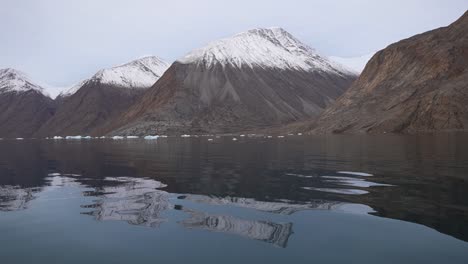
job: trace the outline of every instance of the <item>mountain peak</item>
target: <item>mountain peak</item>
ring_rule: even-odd
[[[320,71],[351,74],[355,75],[340,65],[332,62],[326,58],[319,55],[316,51],[300,41],[284,29],[277,27],[271,28],[258,28],[249,30],[230,37],[214,41],[202,48],[194,50],[178,61],[183,64],[196,63],[194,64],[203,65],[208,68],[217,64],[234,66],[238,68],[245,67],[256,67],[300,70],[309,72],[312,71]]]
[[[147,56],[136,60],[110,68],[101,70],[91,78],[105,84],[110,84],[123,87],[134,88],[147,88],[153,85],[156,81],[165,71],[169,66],[169,64],[158,57],[154,56]]]
[[[31,90],[37,91],[44,94],[44,88],[39,85],[35,83],[24,73],[18,70],[11,68],[7,68],[3,69],[0,69],[0,92],[23,92]]]
[[[146,56],[126,63],[109,68],[100,70],[92,77],[81,81],[60,94],[59,96],[64,97],[70,96],[77,92],[81,87],[89,81],[98,82],[98,83],[116,86],[124,88],[149,88],[158,80],[169,66],[169,64],[157,56]]]

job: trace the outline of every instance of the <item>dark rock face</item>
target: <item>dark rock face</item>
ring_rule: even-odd
[[[362,74],[349,90],[321,115],[313,131],[317,133],[381,133],[385,132],[404,133],[412,133],[449,130],[468,130],[468,11],[457,21],[449,26],[424,33],[401,41],[391,45],[378,53],[370,60]]]
[[[135,135],[166,133],[226,133],[273,126],[307,118],[313,118],[317,116],[349,87],[355,77],[351,75],[341,75],[324,72],[310,72],[298,70],[255,67],[246,67],[238,68],[228,65],[217,64],[209,67],[199,64],[184,64],[176,61],[149,91],[142,98],[120,117],[106,128],[107,132],[113,131],[112,134]]]
[[[97,80],[90,80],[83,85],[76,93],[70,96],[59,99],[59,105],[55,115],[44,124],[36,134],[37,137],[54,136],[81,135],[97,135],[99,128],[106,124],[106,122],[119,114],[129,107],[135,100],[139,96],[143,93],[144,89],[133,89],[116,87],[111,85],[101,83]]]
[[[54,115],[55,109],[55,104],[52,99],[44,95],[40,91],[34,90],[28,90],[26,91],[17,91],[7,92],[0,94],[0,138],[6,138],[29,137],[33,136],[38,129],[51,117]]]

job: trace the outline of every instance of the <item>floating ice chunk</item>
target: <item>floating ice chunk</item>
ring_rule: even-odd
[[[241,134],[240,137],[245,137],[245,135],[243,134]]]
[[[209,138],[208,141],[210,141],[210,142],[214,140],[211,138]]]
[[[375,175],[367,173],[361,172],[345,171],[338,171],[337,173],[344,174],[346,174],[353,175],[366,177],[373,176]]]
[[[49,173],[48,176],[60,176],[63,174],[57,173]]]
[[[355,189],[350,189],[332,188],[325,188],[307,187],[302,187],[303,189],[317,191],[324,192],[341,194],[356,195],[360,195],[367,194],[368,192],[363,190]]]
[[[82,139],[82,136],[66,136],[66,139],[72,139],[73,140],[78,139]]]
[[[290,133],[289,132],[288,136],[294,136],[294,134]]]
[[[16,138],[16,140],[24,140],[24,138]]]
[[[59,136],[54,136],[53,138],[54,140],[58,140],[63,139],[63,137]]]
[[[105,139],[106,137],[105,136],[101,136],[100,139]]]
[[[267,136],[267,138],[272,138],[272,136]]]
[[[159,138],[159,136],[157,135],[153,136],[149,135],[150,136],[145,136],[144,139],[147,140],[155,140]]]
[[[90,136],[85,136],[87,137],[83,137],[83,139],[92,139],[92,137]]]
[[[300,136],[304,135],[301,133],[296,134],[299,136]]]
[[[278,138],[284,138],[284,136],[278,136]]]
[[[158,137],[163,138],[168,138],[168,136],[166,135],[161,135]]]
[[[128,136],[125,138],[130,139],[137,139],[140,137],[136,136]],[[145,138],[146,140],[146,137]]]
[[[233,138],[232,141],[237,141],[238,139],[237,138]]]
[[[115,140],[120,140],[125,138],[122,136],[113,136],[112,139]]]
[[[183,138],[188,138],[192,136],[185,134],[184,134],[180,136]]]

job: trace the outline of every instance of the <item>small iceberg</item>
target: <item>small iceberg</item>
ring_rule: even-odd
[[[210,142],[214,140],[211,138],[209,138],[208,141],[210,141]]]
[[[298,136],[302,136],[304,134],[300,133],[297,133]]]
[[[185,134],[184,134],[180,136],[183,138],[188,138],[192,136]]]
[[[284,136],[278,136],[278,138],[284,138]]]
[[[78,140],[82,139],[82,136],[66,136],[66,139],[73,140]]]
[[[130,139],[137,139],[140,137],[136,136],[128,136],[125,138]],[[146,140],[146,137],[145,138]]]
[[[168,138],[168,136],[166,135],[161,135],[158,137],[163,138]]]
[[[16,138],[16,140],[24,140],[24,138]]]
[[[83,137],[83,139],[92,139],[92,137],[90,136],[85,136],[87,137]]]
[[[239,136],[241,137],[245,137],[245,135],[243,134],[241,135]]]
[[[101,136],[100,139],[106,139],[106,137],[105,136]]]
[[[120,140],[125,138],[122,136],[113,136],[112,139],[115,140]]]
[[[237,141],[238,139],[237,138],[233,138],[232,141]]]
[[[59,136],[54,136],[53,139],[56,140],[60,140],[64,138],[60,136]]]
[[[157,135],[153,136],[149,135],[147,136],[145,136],[144,139],[147,140],[155,140],[159,138],[159,136]]]

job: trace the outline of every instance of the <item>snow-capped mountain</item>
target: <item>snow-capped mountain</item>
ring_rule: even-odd
[[[276,28],[265,28],[253,29],[236,35],[232,37],[215,41],[202,48],[193,51],[177,61],[181,63],[191,63],[202,64],[208,68],[218,63],[224,65],[228,65],[236,67],[261,67],[270,68],[291,69],[307,71],[320,71],[336,73],[340,74],[345,73],[350,74],[349,70],[336,63],[330,61],[325,57],[320,56],[316,51],[298,40],[284,29],[275,27]]]
[[[364,69],[367,63],[372,57],[375,53],[376,52],[371,53],[356,57],[344,57],[332,56],[328,58],[331,60],[337,62],[353,70],[357,73],[361,73]]]
[[[45,93],[44,88],[31,80],[26,74],[14,69],[0,69],[0,138],[7,138],[28,137],[35,133],[42,124],[54,114],[55,110],[55,105],[52,99]]]
[[[94,76],[79,83],[61,94],[58,98],[59,106],[55,115],[38,131],[37,136],[49,136],[86,135],[93,134],[111,118],[125,110],[140,96],[150,87],[155,83],[168,67],[168,63],[155,56],[141,58],[128,63],[107,69],[100,70]]]
[[[0,69],[0,93],[11,92],[24,92],[32,90],[42,93],[45,93],[44,88],[31,80],[26,74],[20,71],[10,68]]]
[[[89,79],[86,79],[74,85],[60,94],[60,96],[65,97],[75,94],[86,82],[90,81],[113,86],[125,88],[149,88],[159,79],[169,66],[169,64],[158,57],[154,56],[147,56],[121,65],[106,69],[103,69],[97,72],[94,76]]]
[[[221,132],[231,132],[275,126],[317,116],[350,86],[351,82],[356,78],[356,74],[339,64],[328,60],[281,28],[262,28],[255,29],[213,42],[202,48],[194,50],[175,62],[146,94],[127,111],[108,127],[109,131],[121,127],[112,133],[118,134],[190,133]]]

